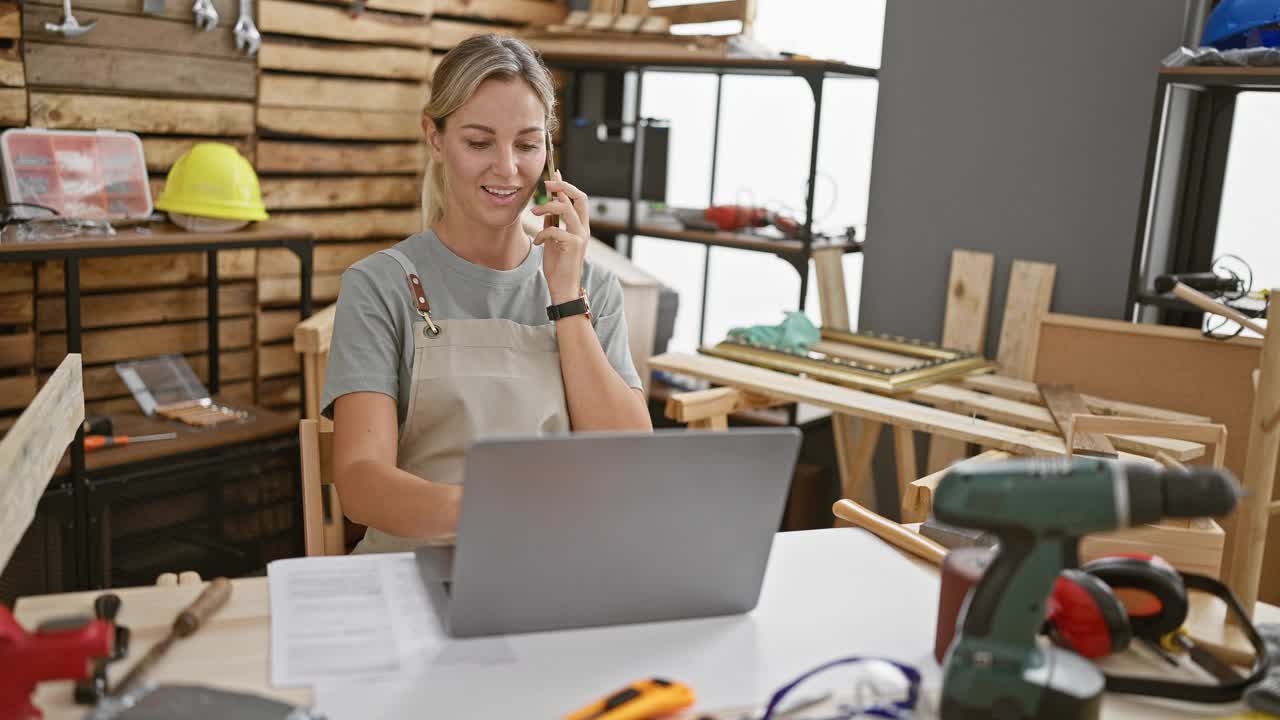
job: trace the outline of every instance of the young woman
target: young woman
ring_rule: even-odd
[[[563,228],[549,226],[531,239],[519,223],[542,174],[555,121],[553,81],[538,57],[521,41],[489,35],[470,38],[451,50],[439,64],[422,122],[429,153],[423,192],[424,232],[358,262],[343,274],[321,407],[334,421],[334,477],[346,515],[370,527],[356,552],[398,551],[451,536],[457,525],[465,448],[477,438],[595,430],[652,430],[647,407],[629,351],[619,282],[609,273],[584,261],[589,225],[588,196],[558,176],[545,184],[554,199],[532,211],[540,216],[560,215]]]

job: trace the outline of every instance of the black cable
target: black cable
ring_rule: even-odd
[[[1225,273],[1235,280],[1237,288],[1235,292],[1219,292],[1211,294],[1213,298],[1252,319],[1265,317],[1265,309],[1257,310],[1237,306],[1232,303],[1248,296],[1252,291],[1254,276],[1251,266],[1240,256],[1233,254],[1225,254],[1214,259],[1210,270],[1215,273]],[[1232,339],[1241,335],[1244,328],[1238,324],[1234,332],[1219,335],[1218,331],[1227,324],[1233,321],[1227,318],[1206,313],[1207,317],[1202,333],[1205,337],[1223,341]],[[1223,265],[1227,260],[1233,260],[1239,263],[1247,277],[1247,280],[1230,267]],[[1214,323],[1211,317],[1219,317],[1218,322]]]

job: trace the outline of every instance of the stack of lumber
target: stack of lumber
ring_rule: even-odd
[[[215,0],[220,19],[217,29],[207,33],[194,27],[190,3],[166,3],[161,15],[143,15],[141,3],[125,0],[87,0],[75,3],[74,11],[80,23],[97,22],[91,31],[73,39],[47,30],[45,25],[63,20],[60,1],[34,0],[23,4],[21,14],[23,72],[28,86],[29,122],[33,127],[86,130],[105,128],[137,132],[142,138],[154,195],[174,161],[196,141],[211,139],[230,143],[252,159],[257,62],[236,49],[232,28],[238,8],[234,0]],[[197,253],[98,259],[83,262],[81,270],[85,397],[88,413],[123,411],[137,407],[112,367],[113,362],[167,353],[184,353],[201,377],[206,373],[205,290],[193,288],[205,277],[205,258]],[[230,251],[219,254],[224,284],[221,290],[223,394],[229,399],[249,403],[253,398],[253,251]],[[23,289],[33,294],[34,369],[43,378],[57,366],[65,352],[65,303],[62,264],[38,263]],[[0,273],[22,272],[21,266],[8,266]]]
[[[264,33],[257,113],[258,139],[257,165],[268,210],[280,222],[312,231],[317,238],[313,293],[318,308],[336,299],[342,271],[355,261],[421,230],[420,187],[424,157],[420,114],[429,94],[431,73],[442,54],[469,36],[490,32],[512,34],[528,24],[558,22],[567,12],[563,3],[540,0],[368,0],[357,15],[348,7],[290,0],[262,0],[260,29]],[[298,316],[298,263],[286,250],[260,251],[258,262],[258,400],[269,408],[298,411],[300,360],[291,342]]]

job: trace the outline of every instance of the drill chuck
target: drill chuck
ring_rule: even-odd
[[[1127,485],[1130,505],[1130,524],[1153,523],[1167,517],[1204,517],[1225,515],[1233,510],[1240,495],[1240,487],[1229,470],[1206,467],[1170,468],[1146,464],[1128,463],[1122,466],[1124,481]]]

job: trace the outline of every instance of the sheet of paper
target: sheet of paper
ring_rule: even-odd
[[[396,676],[408,667],[412,659],[436,648],[444,638],[436,614],[432,611],[412,552],[391,554],[303,558],[275,561],[268,565],[270,599],[272,684],[278,687],[294,687],[339,678],[346,680]]]

